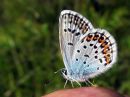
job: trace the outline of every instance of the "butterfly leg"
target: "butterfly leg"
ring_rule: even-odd
[[[71,84],[74,89],[74,87],[73,82],[71,80]]]
[[[63,68],[60,69],[54,72],[56,74],[62,70]]]
[[[75,81],[81,88],[81,84],[79,82],[74,79],[72,80]]]
[[[74,81],[80,86],[81,88],[81,85],[78,81]]]
[[[67,79],[64,85],[64,89],[66,86],[68,81]]]
[[[88,85],[88,83],[85,79],[85,84]]]
[[[94,84],[87,79],[85,82],[86,84],[88,82],[90,85],[95,86]]]

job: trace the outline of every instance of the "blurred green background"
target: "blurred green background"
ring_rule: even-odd
[[[60,73],[54,74],[54,72],[64,67],[63,61],[60,52],[58,36],[58,20],[60,12],[64,9],[70,9],[79,12],[90,20],[96,29],[98,27],[107,29],[115,38],[117,40],[118,48],[118,62],[107,72],[93,79],[97,85],[105,87],[114,89],[121,93],[130,95],[130,10],[130,5],[129,0],[69,0],[1,0],[0,3],[0,96],[3,97],[40,97],[40,96],[63,88],[65,81]],[[66,86],[72,88],[70,83]]]

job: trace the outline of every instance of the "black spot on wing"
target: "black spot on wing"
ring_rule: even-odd
[[[76,29],[72,30],[72,33],[75,33],[76,30],[74,30]]]
[[[88,47],[85,45],[82,47],[85,49]]]
[[[86,64],[86,61],[84,61],[83,64]]]
[[[73,43],[70,42],[67,44],[73,46]]]
[[[95,53],[98,53],[98,51],[95,51]]]
[[[72,33],[72,34],[76,32],[76,29],[72,30],[71,28],[68,28],[68,31]]]
[[[83,19],[83,18],[81,18],[80,20],[82,23]]]
[[[90,56],[86,54],[85,56],[84,54],[84,57],[88,57]]]
[[[99,57],[95,56],[95,60],[96,59]]]
[[[81,42],[82,44],[84,41],[84,39],[82,39]]]
[[[100,63],[102,63],[102,59],[99,59]]]
[[[96,47],[98,46],[94,45],[94,49],[98,48]]]
[[[106,63],[103,65],[106,66],[108,64]]]
[[[93,46],[93,44],[90,44],[90,46]]]
[[[75,36],[79,36],[80,34],[80,32],[76,33],[75,32]]]
[[[80,51],[81,50],[77,50],[78,54]]]
[[[67,32],[66,28],[65,30],[64,28],[64,32]]]
[[[72,29],[68,28],[68,31],[71,32],[71,30]]]

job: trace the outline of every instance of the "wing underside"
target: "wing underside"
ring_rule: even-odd
[[[109,68],[116,62],[117,54],[117,47],[116,42],[112,35],[110,35],[110,33],[103,29],[95,29],[89,21],[84,17],[78,13],[69,10],[65,10],[61,12],[59,19],[59,36],[61,52],[62,54],[65,66],[65,67],[69,73],[71,71],[76,73],[77,74],[82,75],[87,78],[90,78],[100,74],[105,71]]]
[[[72,64],[72,56],[75,48],[75,44],[79,41],[80,37],[81,37],[86,34],[87,34],[88,31],[92,29],[93,29],[93,27],[91,23],[84,17],[78,13],[68,10],[65,10],[61,12],[59,19],[59,35],[60,45],[61,51],[63,58],[66,69],[70,68],[69,65]]]
[[[85,76],[90,77],[88,78],[93,77],[107,70],[108,70],[108,68],[112,67],[112,65],[116,62],[117,52],[117,48],[115,40],[106,30],[100,29],[93,29],[92,32],[85,36],[84,37],[84,38],[79,41],[78,42],[76,45],[73,56],[73,61],[72,63],[73,71],[75,71],[79,74],[83,74]]]

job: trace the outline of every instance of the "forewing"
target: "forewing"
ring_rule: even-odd
[[[95,76],[107,70],[116,62],[117,54],[117,49],[116,42],[112,35],[110,35],[110,33],[105,30],[101,29],[93,29],[92,32],[90,32],[80,40],[76,44],[73,56],[73,63],[72,68],[73,66],[73,71],[75,71],[79,74],[83,74],[84,76],[82,77],[90,78]]]
[[[84,17],[78,13],[73,11],[67,10],[65,10],[61,12],[59,19],[59,35],[60,45],[61,51],[63,58],[66,69],[68,69],[70,64],[72,64],[72,58],[75,47],[75,43],[76,45],[77,43],[83,35],[87,34],[89,31],[89,30],[93,29],[93,27],[91,23]]]

